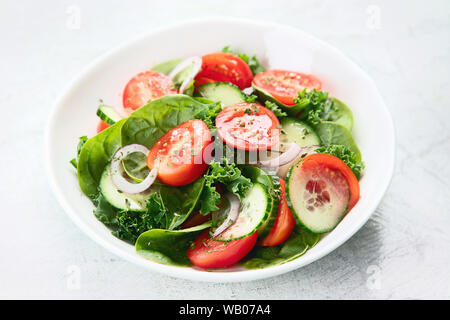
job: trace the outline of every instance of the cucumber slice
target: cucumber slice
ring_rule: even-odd
[[[348,183],[346,179],[340,171],[328,167],[323,163],[319,163],[314,160],[309,160],[306,158],[290,168],[287,178],[286,198],[289,206],[294,216],[305,228],[314,233],[325,233],[334,229],[344,216],[347,211],[350,197],[350,192]]]
[[[146,211],[146,201],[151,193],[155,191],[154,188],[150,188],[149,190],[144,193],[134,194],[127,194],[120,191],[116,188],[112,181],[110,174],[110,167],[111,166],[107,165],[102,174],[99,187],[101,193],[109,204],[110,204],[117,209],[130,211],[141,212]]]
[[[271,209],[270,213],[268,217],[258,229],[258,234],[259,238],[263,238],[267,236],[272,228],[274,224],[276,217],[278,213],[278,209],[280,201],[280,187],[279,178],[275,174],[275,172],[269,173],[257,167],[253,166],[245,166],[241,168],[242,175],[248,178],[253,182],[257,182],[262,184],[266,186],[272,199],[271,204]]]
[[[248,236],[252,234],[260,228],[270,215],[272,207],[272,199],[265,185],[258,183],[254,183],[252,187],[247,192],[246,196],[242,199],[239,211],[239,216],[236,222],[214,240],[227,241],[240,239]]]
[[[198,94],[202,97],[206,98],[215,102],[220,102],[223,107],[241,102],[245,102],[245,96],[243,92],[239,88],[233,84],[225,82],[216,82],[214,83],[207,83],[200,86],[196,89]]]
[[[321,143],[319,136],[315,132],[312,127],[301,121],[293,118],[283,118],[280,122],[282,128],[281,133],[281,142],[294,142],[302,147],[316,145],[320,145]]]
[[[104,105],[100,105],[97,110],[97,114],[100,118],[101,120],[105,121],[108,125],[113,125],[117,122],[123,118],[117,113],[115,109],[110,106]]]

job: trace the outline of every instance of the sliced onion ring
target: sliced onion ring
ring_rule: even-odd
[[[199,56],[195,56],[184,59],[167,75],[173,80],[176,75],[186,68],[192,65],[192,69],[190,74],[185,78],[180,87],[179,90],[180,93],[183,93],[186,88],[193,80],[197,74],[201,69],[202,63],[202,58]]]
[[[251,95],[254,91],[254,88],[253,87],[250,87],[243,89],[242,92],[247,95]]]
[[[259,162],[263,167],[274,168],[279,167],[291,162],[296,159],[296,158],[300,153],[303,149],[303,148],[299,146],[295,143],[284,143],[280,144],[280,150],[287,146],[288,150],[282,153],[278,156],[267,160],[263,160]],[[281,151],[275,150],[273,151],[277,152]]]
[[[136,194],[144,191],[148,189],[154,182],[157,176],[159,168],[159,162],[155,162],[155,166],[148,175],[142,182],[138,183],[132,183],[123,177],[123,173],[124,171],[122,161],[125,157],[132,153],[139,152],[146,155],[150,152],[145,146],[137,144],[133,144],[124,147],[120,149],[115,153],[111,162],[110,169],[110,173],[112,181],[117,189],[125,193],[132,194]]]
[[[230,227],[237,219],[239,215],[240,201],[238,197],[233,194],[227,194],[226,196],[228,199],[230,203],[230,209],[225,220],[223,222],[214,232],[213,234],[213,238],[217,237],[218,236]]]

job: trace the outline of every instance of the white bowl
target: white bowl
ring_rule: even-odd
[[[367,74],[335,48],[297,29],[275,24],[233,19],[215,18],[184,22],[168,27],[155,30],[108,53],[95,61],[70,84],[54,106],[47,129],[45,150],[47,170],[52,188],[63,208],[82,230],[101,245],[123,258],[154,271],[177,277],[194,280],[220,282],[245,281],[275,276],[304,266],[328,254],[346,241],[365,224],[381,200],[389,184],[393,172],[395,147],[393,123],[386,107],[374,83]],[[251,270],[232,268],[226,271],[205,272],[197,269],[162,265],[142,258],[135,253],[134,247],[112,236],[110,231],[93,216],[93,205],[87,197],[83,195],[78,185],[76,174],[69,161],[75,154],[78,137],[84,135],[93,136],[98,120],[95,113],[100,97],[109,105],[122,106],[121,94],[126,82],[135,74],[150,67],[154,64],[174,58],[203,54],[220,50],[225,44],[244,52],[257,55],[266,67],[295,70],[316,75],[323,81],[323,89],[346,103],[353,111],[355,120],[353,134],[361,150],[366,166],[364,175],[360,182],[361,198],[358,203],[336,228],[304,255],[293,261],[284,264],[263,269]]]

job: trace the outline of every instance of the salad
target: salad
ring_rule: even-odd
[[[301,256],[318,242],[322,235],[333,230],[360,199],[359,183],[364,167],[359,149],[352,136],[353,116],[349,107],[323,90],[321,80],[315,76],[292,70],[266,70],[256,57],[233,51],[227,46],[220,52],[162,62],[134,76],[123,90],[123,106],[115,107],[100,103],[96,113],[100,119],[95,137],[80,137],[76,157],[71,162],[76,169],[81,190],[95,205],[94,215],[117,237],[134,245],[138,255],[159,263],[180,266],[194,266],[205,269],[222,268],[238,265],[245,268],[262,268],[285,263]]]

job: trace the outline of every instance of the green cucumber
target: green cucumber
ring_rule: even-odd
[[[286,186],[286,198],[291,211],[298,222],[311,232],[321,234],[333,230],[346,214],[350,198],[350,191],[348,183],[346,179],[339,170],[335,170],[313,160],[309,161],[307,158],[296,163],[288,172]]]
[[[97,114],[100,118],[102,120],[108,124],[113,125],[117,122],[122,119],[122,118],[113,107],[105,105],[100,105],[97,110]]]
[[[135,194],[127,194],[120,191],[116,188],[112,181],[110,174],[110,165],[107,165],[102,174],[100,181],[99,188],[101,193],[107,202],[116,209],[130,211],[138,212],[142,212],[146,211],[146,202],[150,194],[155,191],[150,187],[150,190],[143,193]]]
[[[233,84],[226,82],[216,82],[214,83],[207,83],[200,86],[196,89],[197,94],[200,96],[215,102],[220,102],[223,107],[241,102],[245,102],[245,95],[238,87]]]
[[[321,144],[320,138],[313,129],[313,128],[301,121],[290,117],[282,118],[280,122],[281,126],[281,142],[294,142],[298,145],[302,147],[317,145]]]
[[[265,222],[261,226],[258,230],[258,234],[259,238],[263,238],[267,236],[272,228],[275,222],[276,217],[278,213],[278,209],[280,201],[280,184],[279,179],[274,172],[269,173],[257,167],[253,166],[243,166],[241,169],[242,175],[248,178],[253,182],[261,183],[267,187],[271,198],[271,210],[269,215]]]
[[[244,238],[256,232],[264,223],[268,218],[271,213],[272,205],[272,198],[269,193],[268,189],[265,185],[258,183],[254,183],[252,187],[247,192],[245,196],[241,201],[238,219],[225,231],[215,238],[215,240],[222,241],[230,241]]]

